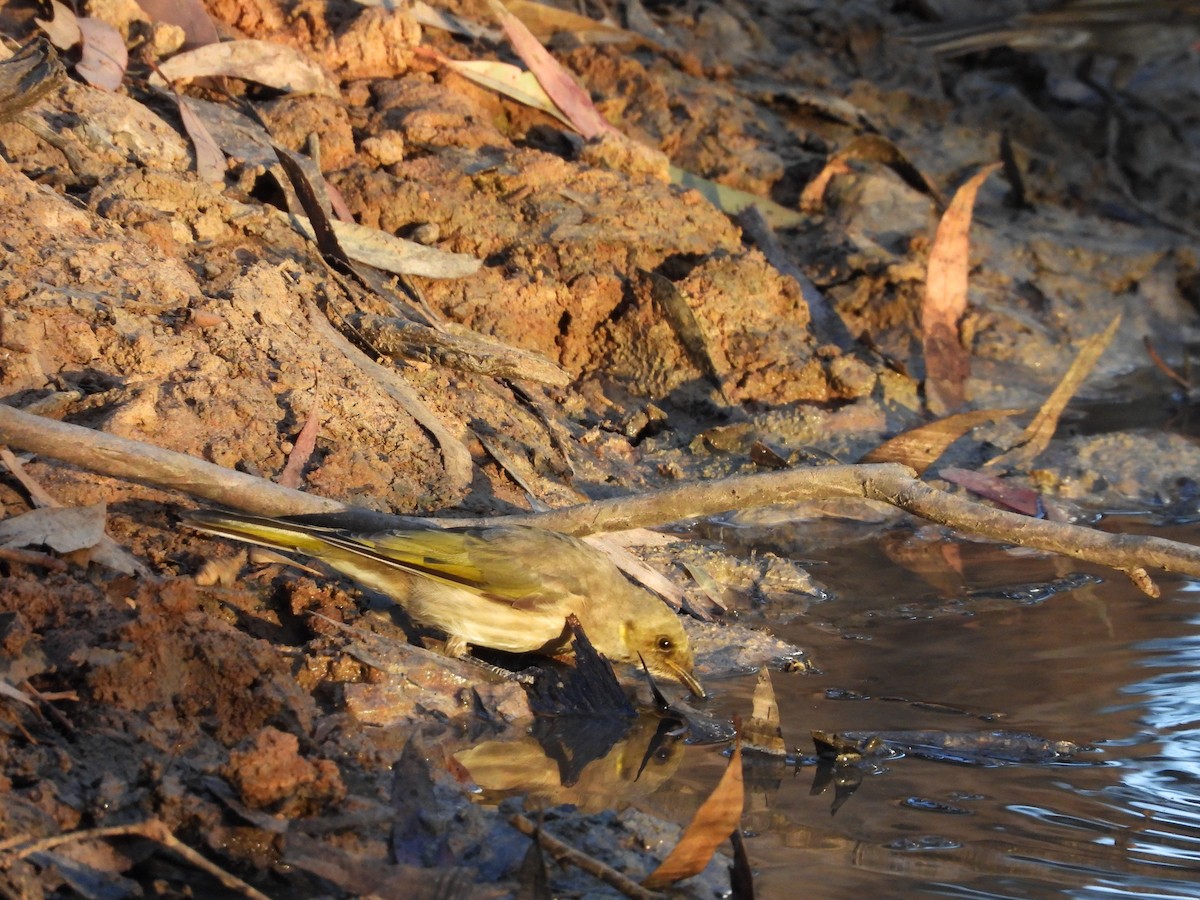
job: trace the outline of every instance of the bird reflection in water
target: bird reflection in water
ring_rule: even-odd
[[[683,757],[683,722],[654,715],[638,715],[624,735],[614,742],[605,740],[597,754],[595,736],[555,720],[516,741],[488,741],[453,754],[483,792],[482,802],[495,804],[510,796],[525,795],[528,810],[572,803],[584,813],[622,809],[660,789],[678,769]]]

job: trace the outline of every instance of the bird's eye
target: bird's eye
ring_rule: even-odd
[[[670,638],[663,636],[658,638],[657,647],[661,652],[670,652],[673,648],[673,643]]]

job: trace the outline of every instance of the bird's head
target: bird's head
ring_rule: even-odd
[[[690,641],[677,615],[655,600],[656,608],[625,620],[620,625],[621,638],[631,662],[636,662],[640,655],[651,675],[669,678],[683,683],[697,697],[703,699],[707,695],[693,672],[694,664]]]

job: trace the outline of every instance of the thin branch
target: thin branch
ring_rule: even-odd
[[[561,862],[569,862],[601,880],[626,896],[640,900],[653,900],[663,895],[649,890],[619,872],[548,834],[524,816],[517,814],[509,817],[509,821],[516,829],[538,841],[541,846],[557,860]]]
[[[151,819],[140,823],[81,830],[52,836],[37,840],[18,849],[6,848],[2,851],[11,854],[14,859],[22,859],[32,854],[49,850],[66,843],[125,836],[141,837],[163,845],[185,859],[190,864],[215,878],[227,889],[256,900],[270,900],[267,896],[210,861],[205,857],[179,840],[161,820]]]
[[[72,464],[86,470],[163,489],[177,490],[206,500],[262,515],[288,515],[342,511],[345,505],[329,499],[283,487],[270,481],[209,463],[191,456],[155,447],[146,443],[26,413],[0,403],[0,442],[14,448]]]
[[[461,440],[455,436],[424,402],[400,374],[377,363],[371,359],[336,329],[314,303],[306,300],[305,307],[311,323],[317,331],[367,376],[372,379],[418,423],[435,441],[441,453],[446,477],[452,496],[464,496],[472,479],[473,464],[469,451]]]
[[[857,498],[883,502],[933,522],[1006,543],[1048,551],[1117,569],[1129,575],[1142,591],[1155,595],[1156,589],[1140,569],[1155,568],[1200,578],[1200,547],[1150,536],[1112,534],[1089,528],[1033,518],[993,508],[934,489],[918,480],[912,470],[896,463],[796,469],[719,479],[538,513],[480,519],[426,519],[430,525],[497,523],[532,525],[576,535],[654,526],[728,511],[817,499]],[[88,429],[30,415],[0,404],[0,443],[77,465],[98,473],[183,492],[252,513],[266,515],[331,512],[350,512],[370,518],[378,529],[412,525],[412,521],[358,509],[206,463],[191,457]]]

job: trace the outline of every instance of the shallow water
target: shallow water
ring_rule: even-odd
[[[954,732],[1008,730],[1092,747],[1066,763],[988,767],[908,757],[882,762],[839,800],[833,786],[811,794],[816,767],[764,762],[747,768],[746,841],[760,897],[936,896],[951,897],[1200,897],[1200,582],[1162,577],[1162,599],[1141,595],[1119,575],[1056,558],[1015,555],[984,545],[945,543],[905,555],[894,541],[831,553],[812,571],[836,596],[773,631],[809,650],[823,674],[774,676],[785,741],[811,761],[814,752],[809,732],[928,729]],[[658,812],[689,805],[714,783],[725,760],[715,748],[692,747],[675,781],[653,797]],[[753,678],[714,682],[719,694],[709,705],[719,712],[748,714]],[[1046,596],[1027,588],[1083,571],[1104,580]],[[1200,529],[1165,536],[1200,543]]]

